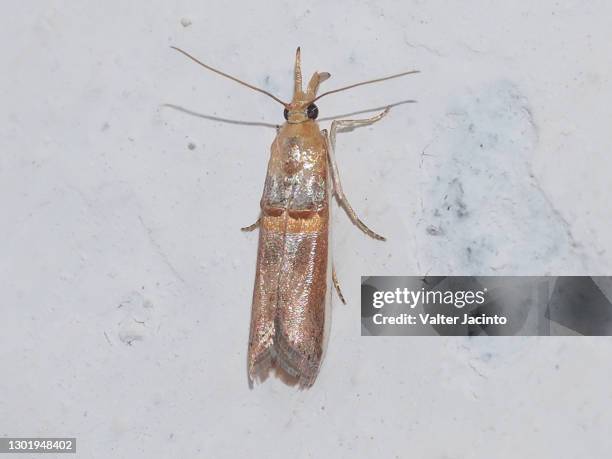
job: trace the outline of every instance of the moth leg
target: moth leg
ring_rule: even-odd
[[[338,129],[343,130],[351,130],[356,127],[364,126],[375,123],[387,115],[391,108],[392,107],[387,107],[380,113],[370,118],[365,119],[353,120],[336,120],[332,121],[329,138],[332,147],[335,151],[335,144],[336,136]]]
[[[241,228],[241,231],[250,232],[257,228],[258,227],[260,223],[261,217],[259,217],[256,222],[248,226],[244,227]]]
[[[347,303],[343,294],[342,293],[336,273],[335,266],[332,265],[332,280],[337,293],[339,297],[343,304],[347,304]]]
[[[389,111],[391,107],[387,107],[384,111],[373,117],[368,119],[356,120],[333,120],[328,138],[328,154],[331,172],[334,193],[341,207],[343,207],[352,222],[362,230],[366,234],[375,239],[383,241],[387,239],[371,230],[357,215],[344,194],[341,184],[337,165],[334,154],[335,146],[335,138],[338,129],[351,129],[355,127],[371,124],[383,118]]]

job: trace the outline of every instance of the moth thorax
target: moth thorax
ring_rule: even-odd
[[[301,141],[297,138],[293,137],[288,139],[287,144],[285,149],[286,155],[284,159],[283,168],[284,171],[289,174],[293,174],[300,170],[302,166],[302,148]]]

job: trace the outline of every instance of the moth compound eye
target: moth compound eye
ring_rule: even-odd
[[[316,119],[318,116],[318,107],[313,103],[314,104],[310,104],[307,108],[307,115],[309,119]]]
[[[285,108],[283,114],[283,115],[286,121],[287,120],[289,119],[289,112],[287,108]]]

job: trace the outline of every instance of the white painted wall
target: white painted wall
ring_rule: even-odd
[[[612,268],[610,197],[612,176],[610,2],[375,1],[370,2],[58,1],[17,1],[5,6],[0,24],[0,89],[3,118],[0,128],[0,435],[68,435],[78,437],[79,458],[259,457],[604,458],[610,455],[612,341],[604,338],[459,339],[427,338],[361,338],[359,318],[359,276],[371,274],[611,274]],[[305,71],[331,71],[325,89],[414,68],[422,74],[321,99],[319,106],[322,118],[414,99],[419,103],[396,106],[383,122],[339,136],[337,155],[346,193],[366,223],[389,238],[387,244],[368,239],[336,211],[334,257],[349,306],[335,305],[330,346],[318,381],[311,390],[299,392],[272,378],[250,391],[246,380],[246,352],[257,235],[238,231],[255,220],[274,129],[217,122],[164,106],[169,103],[203,115],[274,124],[282,121],[282,108],[266,98],[205,71],[168,47],[181,46],[207,62],[286,98],[290,97],[293,53],[301,44]]]

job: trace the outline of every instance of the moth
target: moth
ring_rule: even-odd
[[[339,129],[347,129],[371,124],[383,118],[389,111],[390,106],[372,118],[352,120],[333,120],[329,132],[320,129],[317,122],[318,108],[315,102],[325,96],[359,86],[417,73],[413,70],[354,84],[317,95],[320,84],[331,77],[328,72],[315,72],[304,90],[302,79],[300,47],[296,51],[294,71],[294,92],[291,102],[285,102],[268,92],[207,65],[181,49],[171,47],[205,68],[270,97],[284,107],[284,124],[277,127],[277,134],[271,145],[271,152],[260,207],[260,216],[254,224],[241,229],[249,231],[259,228],[259,239],[248,348],[248,382],[265,379],[273,367],[289,382],[304,387],[312,386],[319,372],[326,344],[330,324],[331,282],[335,287],[341,300],[345,303],[331,262],[330,249],[330,199],[333,194],[353,223],[369,236],[381,241],[386,239],[367,227],[356,214],[343,192],[334,155],[336,135]]]

